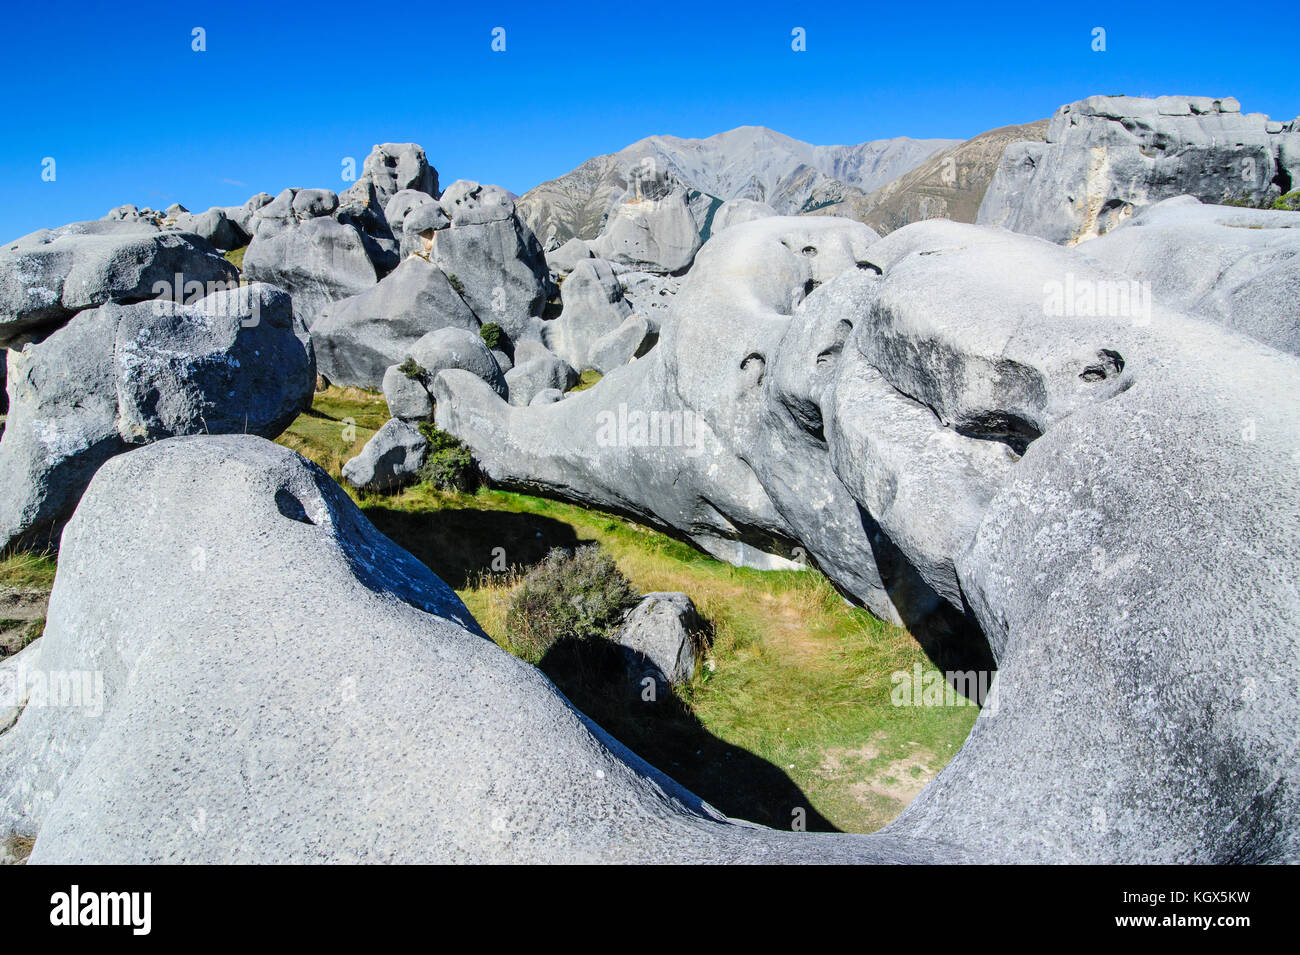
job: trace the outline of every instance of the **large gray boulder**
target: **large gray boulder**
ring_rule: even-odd
[[[360,294],[325,305],[311,329],[321,373],[333,384],[374,389],[380,387],[386,367],[403,361],[413,344],[432,331],[445,328],[465,329],[477,336],[480,325],[472,310],[452,286],[445,271],[415,255],[403,261],[393,272]]]
[[[92,220],[36,232],[0,247],[0,347],[11,347],[54,330],[79,311],[111,302],[133,302],[165,296],[179,300],[192,300],[217,289],[237,286],[240,273],[209,244],[191,233],[161,232],[150,221],[136,218],[119,220]]]
[[[317,196],[302,204],[301,213],[294,204],[297,191],[287,190],[273,202],[258,211],[261,222],[244,256],[243,273],[248,280],[274,284],[290,292],[294,300],[295,312],[310,329],[329,305],[362,293],[374,287],[379,279],[379,273],[369,254],[362,232],[352,225],[346,225],[320,211],[329,203]]]
[[[580,262],[594,258],[586,240],[576,238],[571,238],[556,249],[546,252],[546,260],[551,271],[560,275],[568,275]]]
[[[0,479],[6,491],[0,499],[0,548],[57,546],[60,531],[96,470],[109,458],[140,445],[174,435],[201,433],[247,433],[275,437],[310,404],[315,384],[315,362],[307,333],[295,316],[288,294],[260,283],[211,295],[190,306],[163,301],[120,306],[112,303],[82,312],[43,341],[8,353],[10,409],[0,448]]]
[[[382,391],[391,417],[406,421],[423,421],[431,418],[434,410],[433,401],[426,384],[427,374],[421,369],[410,369],[408,364],[390,366],[385,372],[382,383]]]
[[[711,235],[715,235],[729,227],[761,218],[778,215],[778,211],[765,202],[747,198],[735,198],[722,203],[715,212],[711,224]]]
[[[618,326],[593,342],[588,350],[587,366],[603,374],[641,356],[653,346],[657,339],[644,317],[632,313]]]
[[[197,215],[186,212],[176,217],[174,226],[177,230],[198,235],[218,250],[231,250],[248,244],[250,237],[240,225],[228,215],[224,209],[214,206],[207,211]]]
[[[423,370],[425,382],[430,381],[441,371],[451,369],[468,371],[489,385],[495,392],[503,397],[507,394],[507,384],[496,357],[483,341],[479,334],[456,328],[445,328],[429,332],[409,347],[404,356],[413,360]]]
[[[1242,114],[1236,99],[1193,96],[1132,97],[1094,96],[1059,108],[1049,123],[1045,143],[1007,148],[979,209],[977,224],[995,225],[1070,245],[1105,234],[1140,208],[1177,195],[1192,195],[1206,202],[1243,201],[1253,205],[1275,197],[1300,179],[1300,133],[1291,124],[1275,123],[1263,114]]]
[[[578,372],[557,356],[547,355],[517,362],[504,377],[509,404],[519,406],[529,406],[539,394],[556,389],[562,393],[575,385],[579,379]]]
[[[643,679],[648,676],[658,682],[674,685],[687,683],[694,675],[701,622],[695,607],[687,594],[679,592],[655,592],[645,595],[635,607],[628,611],[612,638],[629,652],[629,661],[635,679]]]
[[[680,273],[690,267],[701,244],[697,226],[684,190],[672,187],[666,179],[660,178],[644,183],[638,181],[613,210],[601,233],[586,244],[595,256],[633,269],[656,273]]]
[[[1292,354],[1300,354],[1300,278],[1300,212],[1262,210],[1200,204],[1193,196],[1172,198],[1147,208],[1101,238],[1080,248],[1088,260],[1131,277],[1137,286],[1129,292],[1236,329]]]
[[[0,735],[0,831],[36,839],[30,863],[579,862],[1095,862],[1271,863],[1300,861],[1294,730],[1300,709],[1286,678],[1300,662],[1289,570],[1300,556],[1300,478],[1294,467],[1297,359],[1210,324],[1170,316],[1174,335],[1104,323],[1093,330],[1128,350],[1129,388],[1078,405],[1032,442],[994,498],[958,569],[999,658],[997,681],[966,745],[896,821],[873,835],[780,832],[730,821],[620,745],[573,708],[540,673],[489,642],[449,588],[375,530],[326,474],[288,450],[248,436],[176,438],[110,461],[96,477],[66,532],[45,634],[19,685],[48,686],[56,674],[99,674],[83,699],[53,706],[29,693],[15,724]],[[975,347],[1032,313],[1041,276],[989,269],[1007,250],[972,232],[920,231],[885,250],[882,313],[844,344],[841,361],[854,360],[877,325],[901,324],[951,348],[954,315],[976,326]],[[913,301],[901,294],[947,272],[1000,284],[1012,316],[978,312],[939,290]],[[1206,428],[1234,433],[1244,408],[1263,409],[1253,443],[1205,442]],[[1045,342],[1034,369],[1048,376],[1078,371],[1055,365]],[[1024,245],[1033,267],[1075,261]],[[391,664],[377,683],[356,677],[372,670],[377,646]],[[1067,341],[1086,332],[1073,321],[1061,323]],[[1206,369],[1206,347],[1225,361]],[[581,394],[537,412],[557,413]],[[347,618],[347,631],[321,624]]]
[[[501,188],[460,180],[448,187],[439,201],[440,214],[426,206],[416,207],[404,222],[404,236],[420,236],[420,251],[445,271],[481,324],[498,323],[513,342],[541,334],[537,330],[548,299],[554,292],[543,252],[534,235],[516,214],[512,197]]]
[[[773,217],[737,226],[708,242],[681,288],[657,346],[631,365],[612,369],[595,387],[548,406],[526,406],[513,379],[526,362],[507,375],[511,408],[465,377],[446,372],[433,380],[439,426],[468,442],[490,480],[633,515],[686,536],[719,558],[765,566],[792,566],[796,545],[815,551],[822,566],[849,592],[888,619],[900,619],[875,566],[871,540],[855,501],[825,465],[825,440],[796,421],[783,402],[773,407],[787,420],[772,427],[766,422],[762,388],[768,360],[775,363],[796,306],[814,289],[845,271],[857,271],[878,235],[863,225],[842,219]],[[778,476],[766,490],[754,468],[769,468]],[[808,365],[817,370],[820,346],[807,356]],[[817,550],[806,545],[813,538],[825,544]]]
[[[428,452],[429,442],[418,429],[405,421],[395,418],[385,423],[367,442],[358,456],[346,462],[342,469],[342,478],[358,490],[376,493],[392,493],[415,481]]]
[[[933,782],[886,831],[971,847],[986,861],[1276,861],[1300,859],[1299,767],[1291,757],[1300,711],[1282,676],[1300,664],[1297,598],[1289,572],[1300,558],[1300,471],[1297,466],[1300,359],[1155,301],[1150,310],[1061,308],[1069,284],[1096,293],[1128,276],[1099,267],[1080,251],[1008,232],[937,221],[914,224],[860,250],[768,218],[728,229],[706,245],[678,297],[659,348],[586,391],[545,406],[507,408],[466,376],[445,372],[434,382],[439,425],[467,441],[492,480],[620,510],[691,535],[760,543],[759,529],[798,545],[849,594],[881,614],[893,609],[955,672],[997,667],[997,681],[967,744]],[[703,440],[694,456],[637,437],[632,411],[657,407],[698,413]]]
[[[916,862],[968,858],[962,849],[890,837],[779,832],[732,822],[618,743],[571,705],[545,676],[489,641],[449,587],[376,530],[325,473],[288,450],[251,436],[197,436],[167,441],[116,459],[100,471],[68,529],[42,645],[28,682],[56,673],[99,673],[103,692],[88,707],[27,704],[13,728],[0,735],[0,831],[36,838],[29,863],[588,862]],[[382,680],[370,680],[378,654],[386,663]]]
[[[363,179],[372,183],[378,196],[379,208],[386,211],[390,200],[399,193],[405,191],[417,191],[436,198],[439,194],[438,171],[432,167],[423,148],[415,143],[387,143],[374,146],[363,163]]]
[[[561,287],[562,310],[559,318],[546,324],[544,337],[547,345],[578,371],[596,367],[592,359],[592,347],[601,339],[618,329],[632,313],[632,307],[625,297],[620,279],[609,263],[601,259],[585,259],[577,263]]]

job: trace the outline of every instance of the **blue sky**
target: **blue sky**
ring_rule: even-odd
[[[1059,105],[1094,93],[1235,95],[1246,109],[1288,120],[1300,112],[1294,56],[1286,51],[1285,30],[1201,1],[1158,7],[1131,3],[973,4],[756,3],[721,6],[702,3],[508,4],[156,3],[14,3],[6,10],[0,57],[9,78],[0,145],[0,240],[73,220],[98,217],[124,201],[161,208],[176,200],[196,211],[295,185],[340,189],[343,157],[361,159],[377,141],[414,141],[423,144],[445,184],[462,177],[497,183],[519,193],[592,157],[658,132],[701,137],[744,124],[763,125],[814,143],[847,143],[900,135],[965,138],[994,127],[1046,117]],[[1091,51],[1092,28],[1107,30],[1106,52]],[[506,52],[491,51],[493,27],[506,28]],[[807,51],[790,50],[794,27],[806,29]],[[193,27],[206,30],[206,52],[191,50]],[[44,158],[55,158],[55,182],[41,180]]]

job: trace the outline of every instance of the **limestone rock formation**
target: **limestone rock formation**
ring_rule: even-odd
[[[1059,108],[1049,123],[1045,143],[1008,147],[984,198],[976,221],[1071,245],[1102,235],[1142,207],[1179,195],[1190,195],[1207,202],[1244,201],[1254,205],[1289,191],[1300,176],[1300,131],[1260,114],[1243,114],[1236,99],[1198,96],[1164,96],[1156,98],[1094,96]]]
[[[384,424],[367,442],[358,456],[347,461],[342,468],[342,475],[345,481],[360,490],[379,493],[392,493],[417,479],[419,469],[427,456],[429,442],[419,430],[407,422],[395,417]]]
[[[190,301],[214,289],[238,285],[238,271],[203,240],[181,232],[162,232],[150,221],[137,218],[80,222],[36,232],[0,247],[0,347],[15,347],[25,340],[41,337],[61,325],[79,311],[111,302],[133,302],[165,296]]]
[[[276,437],[310,403],[315,381],[315,365],[310,342],[285,293],[268,285],[254,285],[212,294],[189,306],[164,300],[123,306],[111,303],[82,312],[43,341],[9,353],[10,410],[0,445],[0,549],[13,545],[38,548],[58,544],[59,533],[94,473],[107,459],[145,443],[180,434],[236,432]]]
[[[1201,204],[1192,196],[1164,200],[1137,214],[1112,231],[1079,249],[1088,259],[1132,278],[1130,287],[1106,290],[1126,293],[1139,307],[1148,307],[1152,299],[1181,311],[1208,318],[1293,354],[1300,354],[1300,227],[1300,212],[1263,210]]]
[[[391,274],[359,294],[326,305],[311,329],[321,373],[334,385],[379,388],[387,367],[404,361],[414,343],[433,330],[452,328],[470,331],[477,337],[480,322],[441,268],[415,255],[404,260]]]
[[[629,663],[634,679],[638,681],[648,676],[660,683],[679,684],[688,682],[694,674],[698,649],[697,641],[701,623],[695,607],[687,594],[679,592],[655,592],[645,595],[637,605],[628,612],[613,638],[629,652]]]

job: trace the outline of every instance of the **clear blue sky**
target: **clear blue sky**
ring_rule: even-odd
[[[196,211],[295,185],[339,188],[342,157],[362,159],[374,142],[411,140],[423,144],[445,184],[462,177],[497,183],[519,193],[594,156],[658,132],[697,138],[744,124],[764,125],[813,143],[847,143],[900,135],[965,138],[989,128],[1046,117],[1059,105],[1094,93],[1235,95],[1246,109],[1288,120],[1300,112],[1293,41],[1283,25],[1200,0],[1158,7],[1132,2],[992,4],[952,3],[755,3],[724,7],[702,3],[395,3],[145,3],[10,3],[5,11],[0,56],[9,80],[0,145],[0,240],[73,220],[98,217],[124,201],[161,208],[175,200]],[[1091,51],[1091,30],[1107,29],[1107,52]],[[792,28],[807,30],[807,52],[791,51]],[[491,30],[506,28],[506,52],[491,51]],[[206,29],[206,52],[191,51],[193,27]],[[56,159],[56,181],[40,179],[45,156]]]

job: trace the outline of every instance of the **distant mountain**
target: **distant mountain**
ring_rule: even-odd
[[[1044,141],[1048,120],[1036,122],[993,129],[936,153],[914,168],[866,195],[850,196],[838,203],[818,209],[816,214],[845,216],[867,223],[883,235],[916,221],[932,218],[946,218],[956,221],[973,223],[1003,153],[1009,143],[1027,141]]]
[[[687,190],[700,232],[707,238],[713,211],[725,200],[742,197],[766,202],[783,214],[795,214],[842,203],[866,195],[960,141],[940,139],[919,140],[903,137],[851,145],[815,146],[762,127],[745,126],[703,139],[684,139],[672,136],[650,136],[616,153],[594,157],[564,176],[545,182],[526,193],[518,202],[519,211],[546,247],[553,247],[573,237],[590,239],[599,234],[611,209],[648,174],[663,177]]]

